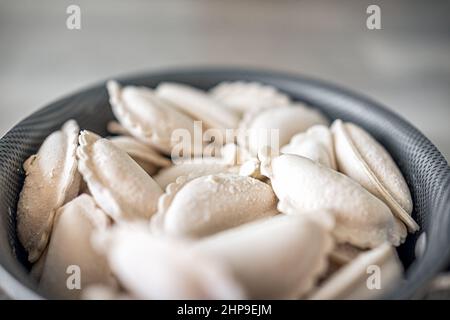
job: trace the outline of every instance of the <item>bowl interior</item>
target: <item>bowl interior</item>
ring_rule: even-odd
[[[399,255],[407,271],[405,282],[388,297],[401,298],[412,297],[437,272],[444,267],[450,252],[447,247],[450,242],[450,220],[448,212],[450,181],[450,170],[444,158],[429,140],[408,123],[371,100],[334,86],[314,80],[284,74],[246,70],[216,69],[196,69],[194,70],[171,71],[118,79],[121,83],[154,87],[162,81],[172,81],[184,83],[203,89],[207,89],[222,81],[246,80],[262,82],[276,87],[288,94],[295,100],[299,100],[319,109],[331,119],[339,118],[361,125],[385,146],[399,166],[405,177],[412,193],[414,204],[413,216],[421,227],[420,231],[413,235],[409,235],[407,241],[398,249]],[[5,135],[0,141],[0,277],[5,290],[13,297],[35,297],[36,286],[26,273],[29,266],[24,251],[17,238],[16,231],[16,206],[24,178],[22,164],[27,157],[36,152],[44,139],[53,131],[58,129],[67,120],[71,118],[76,119],[82,129],[88,129],[106,136],[106,124],[114,118],[109,105],[107,93],[103,83],[58,101],[40,110],[21,122]],[[414,249],[417,236],[426,231],[427,245],[424,256],[415,260]]]

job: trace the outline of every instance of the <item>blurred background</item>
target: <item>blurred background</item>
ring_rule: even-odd
[[[161,1],[45,0],[0,0],[0,136],[31,112],[61,96],[100,80],[123,74],[184,66],[241,66],[293,72],[327,80],[363,93],[384,104],[410,121],[427,135],[450,160],[450,1],[377,1],[373,0],[337,1],[297,1],[279,0],[225,1],[199,0]],[[66,7],[76,3],[81,9],[81,30],[69,30],[66,26]],[[366,28],[367,8],[371,3],[381,7],[381,30],[370,30]]]

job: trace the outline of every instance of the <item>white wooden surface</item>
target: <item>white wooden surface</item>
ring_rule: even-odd
[[[450,89],[450,36],[449,1],[384,1],[366,0],[344,1],[218,1],[197,0],[169,1],[42,0],[0,0],[0,136],[22,118],[54,99],[94,82],[116,75],[178,66],[223,65],[259,67],[299,73],[335,82],[366,94],[386,105],[403,116],[424,132],[449,159],[450,153]],[[80,5],[82,14],[82,31],[71,31],[66,28],[66,7],[72,3]],[[365,26],[367,5],[380,4],[382,15],[382,30],[369,31]]]

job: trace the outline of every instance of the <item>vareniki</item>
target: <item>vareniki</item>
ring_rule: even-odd
[[[404,242],[409,232],[416,232],[420,228],[413,218],[413,202],[407,182],[395,160],[375,137],[358,125],[337,119],[333,123],[319,110],[292,99],[285,93],[267,84],[242,81],[223,82],[206,91],[180,83],[164,82],[150,88],[109,81],[107,85],[111,107],[116,119],[104,119],[111,136],[102,137],[70,119],[48,136],[37,151],[24,161],[25,180],[17,206],[17,233],[32,265],[30,275],[45,297],[67,299],[360,299],[384,297],[401,282],[404,272],[395,248]],[[212,309],[192,309],[185,305],[177,310],[179,314],[212,314]],[[376,265],[382,273],[381,280],[372,279],[369,269]]]

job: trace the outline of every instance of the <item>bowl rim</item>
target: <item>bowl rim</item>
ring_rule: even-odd
[[[163,79],[181,75],[186,77],[203,76],[211,76],[215,75],[225,81],[227,77],[236,78],[240,76],[244,79],[250,77],[257,81],[263,82],[268,79],[307,84],[312,87],[319,88],[328,92],[338,94],[344,98],[369,105],[373,108],[381,111],[396,121],[417,132],[439,151],[431,141],[421,132],[409,122],[395,112],[362,94],[333,83],[308,76],[288,72],[257,68],[197,66],[199,67],[187,67],[169,68],[158,70],[120,75],[113,78],[120,82],[129,83],[138,82],[150,77]],[[415,267],[414,273],[422,272],[422,278],[414,283],[402,284],[390,294],[382,298],[396,298],[401,299],[417,297],[419,289],[433,278],[435,274],[446,267],[450,253],[450,247],[432,266],[427,265],[425,271],[423,263]],[[43,299],[44,297],[10,273],[0,263],[0,287],[11,299]],[[62,103],[66,99],[70,99],[90,91],[102,90],[107,80],[99,81],[58,98],[40,108],[20,121],[3,135],[0,141],[19,125],[46,109],[50,109],[55,105]],[[440,154],[447,165],[448,164],[444,156]],[[450,213],[447,218],[450,227]],[[450,192],[445,192],[449,199]]]

